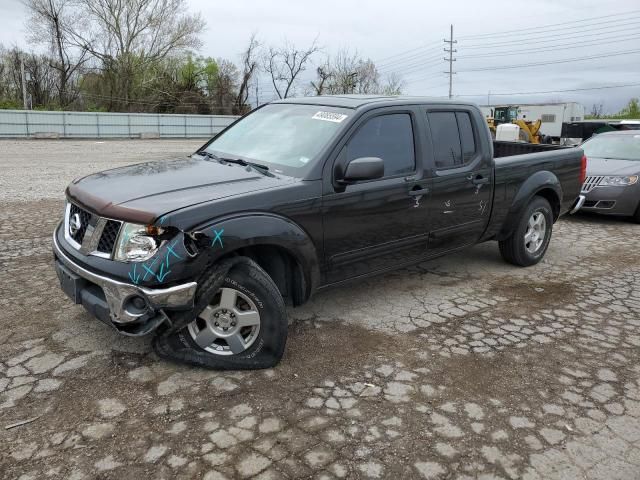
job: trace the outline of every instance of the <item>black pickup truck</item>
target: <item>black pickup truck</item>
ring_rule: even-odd
[[[548,247],[554,222],[577,205],[587,160],[577,148],[493,142],[480,110],[473,104],[424,98],[356,96],[330,96],[281,100],[262,107],[235,122],[189,157],[134,165],[96,173],[72,182],[66,190],[66,212],[53,237],[55,265],[63,291],[95,316],[126,336],[154,333],[154,349],[162,357],[220,369],[262,368],[275,365],[284,353],[288,325],[285,304],[301,305],[320,289],[413,264],[489,240],[497,241],[504,260],[525,267],[540,262]]]

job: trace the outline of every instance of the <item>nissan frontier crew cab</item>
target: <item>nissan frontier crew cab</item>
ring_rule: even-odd
[[[72,300],[124,335],[154,335],[153,346],[161,357],[219,369],[267,368],[276,364],[284,353],[288,325],[285,304],[303,305],[317,290],[407,266],[489,240],[496,241],[506,262],[528,267],[541,261],[548,247],[554,222],[577,205],[587,163],[581,149],[493,141],[482,114],[474,104],[436,99],[353,95],[282,99],[259,108],[232,124],[190,156],[172,161],[157,161],[103,171],[74,181],[67,187],[65,216],[53,235],[54,264],[63,290]]]

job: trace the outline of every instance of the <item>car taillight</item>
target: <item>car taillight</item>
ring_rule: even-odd
[[[587,159],[586,155],[583,155],[581,161],[580,177],[579,178],[580,184],[582,184],[585,182],[587,174]]]

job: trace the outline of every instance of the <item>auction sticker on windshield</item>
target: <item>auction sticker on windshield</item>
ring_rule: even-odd
[[[341,122],[348,117],[347,115],[330,112],[318,111],[312,118],[312,119],[328,121],[337,123]]]

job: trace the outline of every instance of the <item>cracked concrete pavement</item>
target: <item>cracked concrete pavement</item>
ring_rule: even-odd
[[[351,285],[323,292],[308,304],[290,311],[290,336],[285,356],[278,368],[252,372],[212,372],[160,361],[151,351],[148,339],[122,338],[64,298],[51,265],[50,235],[61,214],[64,185],[81,174],[144,158],[168,158],[194,149],[199,142],[131,141],[125,142],[3,141],[0,225],[0,450],[0,477],[10,479],[155,478],[202,479],[268,478],[640,479],[640,227],[627,221],[590,216],[569,217],[557,223],[547,258],[534,268],[520,269],[503,263],[494,243]],[[27,419],[32,422],[9,429],[4,428]]]

